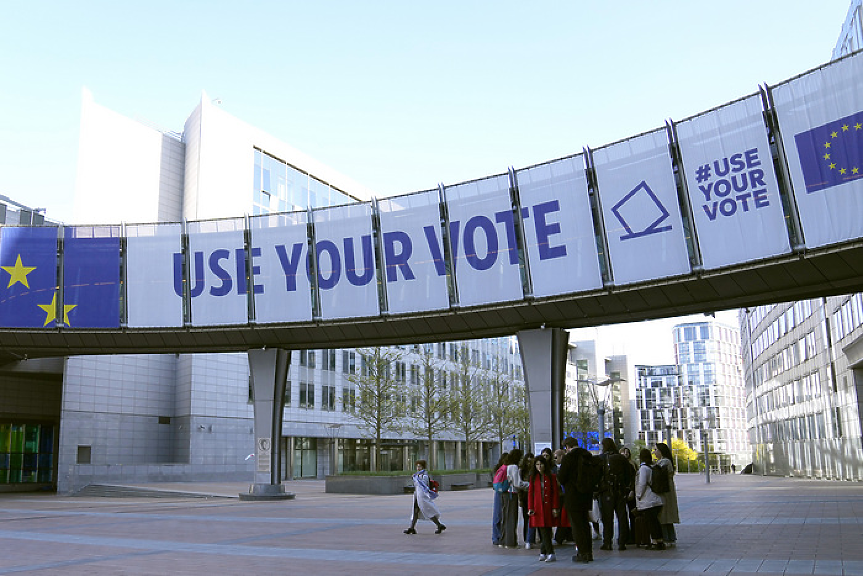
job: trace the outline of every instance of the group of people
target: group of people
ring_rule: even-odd
[[[626,545],[645,545],[647,549],[663,550],[676,543],[675,523],[680,523],[673,477],[675,470],[670,449],[663,443],[656,444],[655,451],[645,448],[639,452],[640,467],[633,462],[629,448],[619,449],[611,438],[603,439],[601,455],[595,456],[580,446],[574,438],[566,438],[563,449],[553,452],[547,447],[536,457],[516,449],[503,455],[491,474],[495,481],[494,505],[492,524],[492,544],[507,548],[518,548],[517,528],[520,507],[522,511],[522,538],[527,549],[531,549],[539,539],[539,561],[556,562],[554,545],[573,540],[578,551],[571,560],[586,563],[593,560],[591,525],[596,538],[602,538],[601,550],[613,550],[616,517],[618,550],[626,550]],[[652,489],[653,464],[661,465],[668,478],[668,490],[658,493]],[[599,533],[599,521],[602,525],[601,537]]]

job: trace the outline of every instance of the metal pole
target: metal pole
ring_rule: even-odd
[[[602,451],[602,442],[604,437],[605,421],[605,408],[604,403],[597,409],[598,415],[598,427],[599,437],[598,442],[600,446],[600,451]]]
[[[707,430],[702,428],[702,443],[704,451],[705,469],[705,479],[707,484],[711,483],[710,482],[710,474],[709,451],[709,447],[707,441]]]

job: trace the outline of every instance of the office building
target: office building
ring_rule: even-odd
[[[40,478],[40,487],[55,485],[60,492],[72,492],[88,484],[197,480],[252,481],[254,469],[253,409],[246,353],[191,354],[178,350],[173,354],[147,355],[74,356],[50,363],[47,391],[14,383],[12,393],[21,396],[14,411],[20,415],[37,402],[47,403],[42,419],[53,426],[55,469]],[[369,200],[371,192],[276,138],[233,117],[204,94],[180,132],[165,131],[126,118],[101,105],[84,92],[74,215],[75,224],[99,226],[123,224],[127,237],[158,234],[160,223],[215,226],[220,230],[245,230],[246,222],[278,213],[286,217],[312,209]],[[320,478],[335,471],[366,470],[374,466],[372,434],[353,413],[360,401],[355,380],[364,376],[368,350],[293,350],[285,397],[284,423],[278,448],[281,452],[281,478]],[[492,380],[506,380],[511,398],[524,385],[517,342],[513,337],[388,348],[393,379],[405,388],[399,399],[406,413],[412,408],[422,374],[430,367],[441,391],[467,384],[486,391]],[[437,469],[483,466],[498,456],[500,439],[489,427],[457,428],[450,419],[438,424],[432,446],[402,428],[383,431],[380,468],[410,471],[412,460],[434,454]]]
[[[740,337],[737,329],[715,321],[706,321],[673,326],[676,365],[637,366],[636,401],[640,426],[639,438],[649,445],[660,441],[667,442],[669,436],[679,439],[698,452],[703,452],[707,446],[712,454],[710,466],[719,471],[730,471],[733,463],[739,470],[750,462],[750,449],[746,432],[745,399],[740,353]]]
[[[766,305],[740,311],[741,337],[747,396],[747,412],[755,473],[842,480],[863,480],[863,438],[861,432],[860,390],[863,385],[863,294],[848,295]],[[863,2],[852,0],[832,55],[835,60],[863,48]]]

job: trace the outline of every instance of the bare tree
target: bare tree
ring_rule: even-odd
[[[463,344],[459,347],[458,357],[456,361],[457,366],[453,385],[449,391],[449,396],[451,404],[451,427],[464,439],[467,463],[471,461],[471,444],[480,438],[488,428],[489,414],[486,408],[486,395],[482,379],[478,373],[480,369],[479,364],[471,359],[467,345]]]
[[[357,350],[361,358],[360,372],[348,375],[348,379],[355,384],[357,399],[353,416],[360,421],[359,428],[375,440],[373,470],[380,471],[381,441],[384,432],[400,430],[400,420],[405,411],[404,392],[404,384],[393,376],[393,363],[402,358],[402,353],[395,349],[376,347]]]
[[[441,370],[442,363],[435,359],[431,347],[427,346],[420,349],[420,362],[411,368],[416,371],[416,383],[412,380],[410,384],[410,402],[406,427],[412,434],[426,438],[429,447],[428,462],[429,469],[435,469],[436,465],[433,444],[435,438],[438,433],[446,428],[448,416],[451,410],[451,400],[446,392],[445,375]]]

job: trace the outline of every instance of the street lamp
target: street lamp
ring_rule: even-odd
[[[672,407],[669,405],[665,405],[661,411],[666,430],[666,443],[670,450],[671,449],[672,443],[671,433],[672,421]]]
[[[331,475],[338,475],[337,462],[337,441],[342,423],[331,423],[326,425],[325,429],[330,442],[330,471]]]
[[[600,446],[600,451],[602,450],[601,446],[604,438],[605,426],[605,418],[606,404],[612,384],[626,381],[618,376],[608,377],[602,381],[587,378],[578,380],[578,382],[591,384],[597,387],[603,388],[604,392],[601,399],[598,394],[597,397],[598,434],[599,432],[598,442]]]

